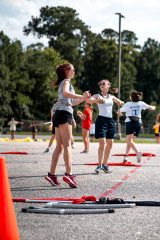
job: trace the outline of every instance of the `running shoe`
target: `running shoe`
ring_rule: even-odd
[[[49,152],[49,148],[45,148],[47,149],[42,153],[46,153]]]
[[[101,167],[101,171],[102,169],[105,173],[109,173],[110,172],[108,166],[109,165],[102,165]]]
[[[63,176],[63,181],[67,183],[71,188],[78,188],[78,186],[76,182],[75,181],[75,176],[71,175],[69,175],[65,173],[65,176]]]
[[[102,170],[100,165],[96,167],[95,172],[97,173],[101,172],[99,171]]]
[[[58,180],[56,175],[52,175],[49,173],[48,172],[48,176],[45,177],[46,180],[54,186],[59,185],[60,185],[60,182]]]
[[[72,149],[75,149],[75,145],[73,143],[72,145]]]
[[[82,153],[88,153],[90,151],[86,150],[81,151],[83,152],[79,152]]]
[[[126,163],[128,160],[128,156],[124,156],[123,163]]]
[[[137,157],[137,162],[140,163],[141,161],[142,153],[140,152],[138,152]]]

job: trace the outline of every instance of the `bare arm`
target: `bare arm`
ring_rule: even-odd
[[[91,97],[87,99],[86,102],[91,104],[94,103],[98,103],[103,104],[105,101],[103,97]]]
[[[154,111],[156,108],[156,106],[149,105],[151,106],[147,109]]]
[[[154,130],[156,128],[158,124],[155,124],[153,127]]]
[[[79,99],[75,99],[72,105],[74,106],[78,105],[86,100],[84,99],[86,98],[83,98]]]
[[[120,106],[124,104],[124,102],[119,99],[115,97],[113,97],[113,101],[119,106]]]
[[[78,115],[81,120],[85,120],[87,117],[85,113],[84,115],[81,111],[77,111],[77,117]]]
[[[123,115],[123,113],[119,111],[116,112],[116,113],[118,117],[122,117]]]
[[[65,81],[64,82],[63,89],[63,93],[64,97],[68,98],[77,99],[82,99],[82,103],[85,99],[83,95],[78,95],[80,94],[73,93],[69,91],[69,84],[70,84],[68,80],[67,80]]]

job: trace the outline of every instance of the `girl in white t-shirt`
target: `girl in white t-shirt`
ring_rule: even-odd
[[[111,85],[109,80],[101,80],[99,83],[101,94],[97,94],[93,95],[90,99],[87,99],[87,102],[92,103],[96,103],[98,107],[99,111],[98,117],[96,118],[95,125],[95,138],[99,140],[98,157],[99,164],[95,170],[96,173],[99,173],[101,170],[108,174],[109,170],[108,165],[107,165],[110,154],[111,148],[112,150],[113,141],[115,137],[115,122],[113,119],[112,115],[113,107],[113,103],[115,103],[119,105],[119,106],[125,103],[111,94],[109,94],[109,90],[111,93],[111,88],[110,90]],[[117,92],[117,89],[113,89],[112,88],[113,92]]]
[[[143,94],[142,92],[138,92],[134,90],[132,92],[131,90],[130,99],[132,100],[126,103],[121,107],[119,111],[119,115],[121,115],[121,113],[125,113],[126,115],[125,124],[126,122],[126,133],[127,143],[125,156],[123,162],[127,162],[128,158],[128,154],[131,148],[133,149],[137,156],[137,162],[140,162],[141,160],[142,153],[139,151],[135,145],[134,140],[135,136],[138,136],[140,132],[141,126],[142,125],[141,114],[142,110],[146,110],[147,109],[151,110],[155,110],[155,106],[153,106],[149,105],[142,101]]]

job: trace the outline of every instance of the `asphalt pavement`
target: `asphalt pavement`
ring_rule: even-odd
[[[13,198],[42,198],[59,197],[64,198],[68,197],[73,198],[80,198],[83,196],[95,196],[97,200],[102,197],[117,198],[121,198],[125,200],[137,200],[160,201],[160,145],[156,144],[136,144],[142,152],[155,154],[157,156],[151,157],[142,157],[142,161],[139,166],[126,167],[122,166],[110,166],[111,173],[105,174],[103,173],[95,174],[95,165],[85,165],[88,163],[97,163],[97,157],[98,143],[91,143],[89,153],[84,154],[80,153],[83,149],[83,142],[76,142],[73,151],[73,172],[77,177],[78,189],[72,189],[62,180],[65,170],[63,155],[58,163],[57,172],[58,177],[61,182],[60,186],[53,187],[44,178],[47,174],[50,168],[51,158],[55,143],[49,153],[43,155],[43,152],[47,146],[48,142],[35,142],[31,143],[19,142],[0,142],[0,152],[13,151],[24,151],[28,153],[27,155],[0,154],[5,157],[11,188]],[[160,216],[160,207],[138,206],[131,208],[123,208],[115,209],[115,213],[81,214],[67,214],[61,215],[57,214],[27,213],[22,212],[22,208],[31,206],[40,207],[45,205],[42,203],[31,203],[17,202],[14,203],[21,240],[92,240],[102,239],[113,240],[160,240],[160,234],[159,222]],[[113,154],[123,154],[125,150],[125,143],[114,143],[109,163],[121,163],[123,157],[119,156],[113,156]],[[132,156],[128,160],[137,165],[136,157]]]

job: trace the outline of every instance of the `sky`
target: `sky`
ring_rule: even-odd
[[[47,41],[46,37],[39,39],[31,34],[28,36],[23,35],[23,27],[31,20],[31,16],[39,16],[39,12],[40,8],[46,6],[46,5],[55,7],[60,6],[66,6],[75,9],[78,14],[80,19],[87,25],[89,26],[91,31],[95,33],[99,33],[106,28],[110,28],[118,32],[119,17],[115,13],[120,12],[124,17],[121,23],[121,31],[126,30],[133,31],[138,39],[137,43],[143,46],[145,41],[149,38],[151,38],[159,42],[160,42],[160,0],[0,0],[0,31],[2,31],[12,40],[16,39],[21,41],[24,48],[32,43],[41,42],[47,47]]]

